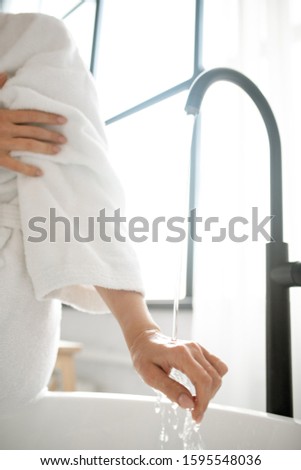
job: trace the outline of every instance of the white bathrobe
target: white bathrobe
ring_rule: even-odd
[[[100,285],[109,288],[143,292],[139,266],[131,244],[116,239],[113,224],[105,224],[105,236],[96,219],[104,208],[106,216],[113,216],[116,209],[123,209],[123,192],[107,157],[107,145],[93,80],[86,69],[70,36],[62,23],[53,17],[37,14],[0,14],[0,70],[8,72],[10,77],[0,93],[0,107],[15,109],[37,109],[64,115],[68,120],[66,125],[56,127],[69,139],[57,156],[40,155],[28,152],[12,152],[13,157],[40,167],[44,173],[43,177],[31,178],[0,169],[0,411],[37,398],[45,390],[54,364],[58,345],[61,302],[89,312],[102,312],[107,308],[93,286]],[[94,224],[93,241],[76,241],[73,233],[75,217],[79,222],[79,233],[84,238],[88,233],[88,217]],[[70,243],[65,229],[66,223],[58,221],[50,228],[50,208],[57,217],[64,217],[71,226]],[[43,227],[43,242],[38,227]],[[40,217],[39,222],[34,222],[34,217]],[[107,236],[112,241],[104,241]]]

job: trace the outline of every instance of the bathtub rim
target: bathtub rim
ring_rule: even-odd
[[[63,399],[64,400],[70,399],[73,401],[80,399],[88,400],[107,400],[112,401],[117,400],[132,402],[138,401],[140,402],[153,403],[155,404],[157,397],[153,395],[149,395],[131,394],[111,392],[90,392],[86,391],[64,392],[52,392],[48,391],[41,397],[40,397],[34,402],[29,403],[28,406],[32,406],[36,404],[51,400]],[[207,409],[214,411],[222,411],[238,415],[239,414],[256,418],[261,418],[286,423],[296,424],[301,426],[301,419],[292,417],[288,417],[274,414],[258,410],[215,403],[210,403]],[[166,397],[161,400],[165,403],[171,403]]]
[[[48,392],[42,397],[22,408],[21,412],[15,409],[13,413],[0,419],[0,443],[2,437],[2,449],[41,449],[56,450],[101,449],[105,450],[122,449],[159,449],[157,440],[153,436],[150,443],[148,433],[142,433],[142,440],[139,444],[132,438],[141,428],[141,423],[150,418],[149,424],[159,430],[160,422],[160,415],[155,412],[156,396],[100,392]],[[275,415],[260,411],[211,403],[202,422],[202,434],[207,450],[226,449],[265,449],[269,450],[280,449],[301,449],[301,420]],[[122,432],[117,445],[112,438],[116,433],[112,426],[111,413],[112,408],[118,413],[119,428]],[[171,450],[182,450],[182,445],[177,436],[171,437]],[[131,424],[133,433],[128,433],[127,421],[128,413],[138,410]],[[99,427],[101,417],[109,418],[109,428]],[[49,433],[49,429],[54,429],[57,424],[57,415],[62,424],[57,433]],[[99,444],[99,432],[95,433],[95,425],[98,431],[104,432],[100,446]],[[165,398],[162,403],[168,406],[171,402]],[[84,434],[78,433],[79,426],[83,426]],[[236,431],[228,433],[229,426]],[[186,415],[181,411],[181,419]],[[253,443],[254,435],[258,441]],[[240,437],[238,442],[236,436]],[[43,423],[41,428],[41,418]]]

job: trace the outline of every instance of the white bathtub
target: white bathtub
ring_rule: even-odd
[[[141,396],[75,392],[77,393],[51,393],[13,416],[0,419],[0,449],[83,449],[160,449],[159,437],[161,425],[160,415],[155,413],[155,398]],[[301,421],[269,414],[215,405],[210,405],[200,429],[206,449],[301,449]],[[182,442],[174,432],[164,449],[183,449]],[[170,407],[169,402],[162,405]]]

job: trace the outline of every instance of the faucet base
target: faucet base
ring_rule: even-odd
[[[293,402],[292,381],[291,358],[291,340],[290,317],[289,286],[287,282],[282,283],[276,280],[273,274],[283,267],[288,265],[288,244],[281,242],[271,242],[266,245],[266,342],[267,348],[266,352],[267,368],[267,411],[276,414],[291,417],[293,416]]]

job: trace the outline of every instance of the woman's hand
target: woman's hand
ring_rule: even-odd
[[[221,385],[222,377],[227,373],[227,366],[218,358],[211,354],[197,343],[179,340],[172,342],[170,338],[162,334],[158,326],[153,320],[141,295],[136,292],[107,289],[99,286],[94,286],[119,322],[131,355],[135,368],[145,382],[153,388],[162,392],[172,401],[178,403],[182,408],[191,409],[193,419],[199,422],[202,418],[210,400],[215,394]],[[195,387],[196,394],[194,397],[187,388],[171,378],[170,373],[173,368],[183,372]]]
[[[33,110],[16,110],[0,109],[0,166],[30,176],[39,176],[43,173],[38,167],[24,163],[10,156],[10,152],[15,150],[54,155],[60,151],[60,144],[66,143],[66,139],[62,134],[47,129],[40,125],[63,125],[67,120],[62,116],[45,112]],[[4,86],[8,78],[6,74],[0,74],[0,89]]]
[[[197,343],[178,340],[173,342],[167,337],[155,330],[149,330],[142,333],[137,337],[130,348],[130,352],[136,369],[145,382],[149,385],[165,394],[171,401],[176,402],[182,407],[187,409],[191,409],[192,417],[196,422],[200,422],[211,399],[220,387],[222,382],[222,377],[227,373],[227,366],[215,356],[211,354]],[[195,388],[196,395],[192,396],[190,391],[178,382],[170,377],[171,369],[180,370],[191,382]]]

